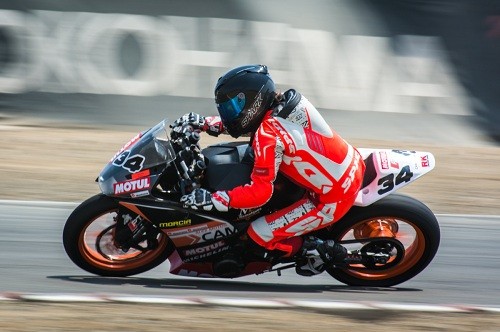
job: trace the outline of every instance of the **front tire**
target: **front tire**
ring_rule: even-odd
[[[340,220],[332,226],[327,236],[339,242],[372,236],[379,233],[381,237],[388,236],[402,243],[404,250],[404,255],[394,258],[385,265],[372,265],[350,264],[344,268],[330,268],[326,271],[334,278],[343,283],[354,286],[387,287],[393,286],[409,280],[425,269],[432,260],[437,252],[440,241],[440,229],[436,218],[430,209],[418,200],[403,195],[395,194],[387,197],[367,207],[354,207]],[[359,249],[364,243],[353,243],[346,246],[348,250]],[[378,230],[377,224],[382,225]]]
[[[115,199],[99,194],[88,199],[79,205],[67,219],[63,232],[63,240],[64,248],[70,259],[78,266],[88,272],[102,276],[123,277],[138,274],[152,269],[165,261],[174,250],[172,245],[166,235],[160,232],[157,238],[158,245],[153,249],[143,251],[132,248],[125,252],[116,246],[114,236],[118,211],[122,209]]]

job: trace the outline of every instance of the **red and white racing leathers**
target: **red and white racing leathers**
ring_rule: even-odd
[[[273,183],[279,171],[307,190],[308,194],[303,199],[288,207],[266,216],[256,219],[249,227],[248,234],[255,242],[269,250],[279,249],[290,255],[296,249],[289,245],[286,239],[313,231],[329,225],[343,216],[351,207],[361,186],[365,167],[364,163],[358,151],[330,128],[317,110],[303,95],[298,104],[285,119],[272,115],[272,109],[267,113],[254,136],[252,145],[255,156],[254,167],[251,176],[251,184],[237,187],[225,193],[219,193],[229,198],[229,207],[240,209],[256,208],[265,204],[273,195]]]

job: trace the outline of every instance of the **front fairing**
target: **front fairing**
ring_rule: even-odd
[[[148,196],[167,165],[175,159],[175,152],[169,140],[167,130],[167,120],[164,120],[148,130],[141,133],[136,136],[121,149],[104,168],[101,172],[98,178],[99,186],[103,194],[110,196],[137,197]]]

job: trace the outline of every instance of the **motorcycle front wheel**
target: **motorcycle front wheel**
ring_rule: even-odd
[[[353,286],[388,287],[396,285],[411,279],[425,269],[432,260],[437,252],[440,241],[440,229],[436,217],[428,207],[416,199],[407,196],[396,194],[387,197],[367,207],[354,207],[341,219],[329,228],[325,237],[332,239],[344,245],[348,250],[365,256],[376,253],[390,258],[379,261],[375,255],[365,261],[327,269],[329,274],[342,283]]]
[[[127,250],[123,250],[116,245],[115,237],[117,217],[121,207],[115,199],[99,194],[88,199],[79,205],[67,219],[63,232],[63,242],[66,253],[74,263],[85,271],[102,276],[123,277],[138,274],[152,269],[166,260],[174,250],[172,245],[164,233],[159,232],[156,239],[157,245],[153,248],[149,249],[131,248]]]

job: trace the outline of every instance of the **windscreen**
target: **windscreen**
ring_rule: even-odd
[[[169,163],[175,159],[175,152],[169,140],[167,130],[166,119],[148,130],[137,135],[133,138],[121,149],[117,153],[105,167],[100,174],[98,180],[101,191],[107,195],[128,195],[133,196],[140,192],[142,196],[148,194],[153,186],[154,182]]]

